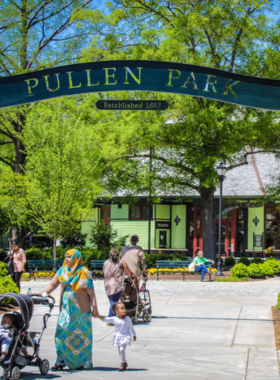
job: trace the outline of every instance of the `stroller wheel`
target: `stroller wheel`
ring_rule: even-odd
[[[143,320],[144,322],[148,322],[148,313],[144,312],[146,313],[143,313]]]
[[[11,376],[13,380],[18,380],[20,377],[20,370],[18,366],[16,366],[12,369]]]
[[[133,316],[135,317],[132,317],[132,322],[133,324],[137,324],[138,323],[138,319],[137,316]]]
[[[9,371],[6,369],[3,370],[3,375],[2,376],[4,380],[9,380],[10,376],[9,375]]]
[[[149,322],[151,322],[152,318],[152,316],[153,315],[149,314],[147,315],[148,321]]]
[[[50,366],[50,364],[48,360],[47,359],[43,359],[45,360],[42,360],[39,366],[41,374],[44,375],[46,375],[48,373]]]

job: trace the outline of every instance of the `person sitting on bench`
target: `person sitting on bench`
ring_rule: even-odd
[[[199,251],[197,254],[197,255],[193,261],[193,262],[195,265],[195,271],[197,272],[201,271],[201,281],[203,281],[205,273],[209,273],[209,272],[205,264],[209,261],[213,263],[214,265],[214,261],[212,260],[206,259],[208,258],[203,257],[204,255],[203,251]]]

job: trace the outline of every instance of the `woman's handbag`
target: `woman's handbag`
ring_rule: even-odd
[[[193,262],[188,266],[189,272],[195,272],[195,264]]]

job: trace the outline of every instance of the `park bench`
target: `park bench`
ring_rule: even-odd
[[[169,269],[173,269],[180,268],[184,270],[182,271],[172,271],[172,273],[182,273],[183,275],[183,281],[185,281],[185,275],[188,274],[194,274],[198,272],[192,272],[188,271],[188,267],[192,262],[194,260],[181,261],[161,260],[156,261],[157,276],[157,280],[159,280],[159,274],[162,273],[169,273],[171,272],[167,270]],[[207,268],[212,268],[212,264],[206,264]],[[209,273],[209,281],[211,281],[211,270]]]
[[[62,266],[64,260],[28,260],[27,263],[28,269],[28,273],[29,273],[34,276],[34,280],[36,280],[36,278],[35,273],[44,272],[55,271]]]

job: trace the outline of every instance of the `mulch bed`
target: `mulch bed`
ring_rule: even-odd
[[[273,320],[275,339],[276,349],[279,350],[280,350],[280,309],[275,309],[275,307],[273,306],[271,307]]]

